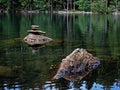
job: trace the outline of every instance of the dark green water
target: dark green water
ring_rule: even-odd
[[[25,15],[17,14],[0,14],[0,90],[90,90],[120,90],[120,34],[120,15],[87,15],[83,14],[73,15],[43,14],[23,14]],[[55,75],[61,60],[71,53],[75,48],[83,48],[97,57],[101,59],[101,63],[97,69],[93,71],[87,76],[81,80],[74,82],[66,80],[62,78],[58,80],[52,80],[52,77]],[[27,35],[27,30],[31,29],[31,24],[36,24],[40,26],[40,30],[45,31],[47,36],[53,39],[53,42],[48,43],[46,46],[40,48],[33,54],[32,48],[23,42],[23,38]]]

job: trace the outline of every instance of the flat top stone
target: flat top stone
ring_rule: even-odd
[[[40,45],[45,44],[51,41],[52,41],[52,39],[48,37],[41,35],[28,34],[24,39],[25,42],[30,45]]]
[[[26,32],[31,33],[36,33],[41,34],[45,34],[46,32],[39,30],[29,30]]]
[[[31,26],[32,30],[36,30],[40,27],[37,25],[33,25]]]

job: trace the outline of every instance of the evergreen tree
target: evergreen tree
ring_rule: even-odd
[[[36,10],[34,9],[41,10],[47,10],[51,11],[58,10],[70,10],[74,9],[75,10],[86,11],[90,11],[102,13],[107,13],[116,11],[120,11],[120,0],[0,0],[0,10],[3,9],[8,10],[6,11],[13,10],[18,10],[22,9],[25,10],[23,9],[28,10]]]

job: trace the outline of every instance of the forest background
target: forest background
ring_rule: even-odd
[[[29,11],[33,10],[46,11],[52,11],[50,12],[57,11],[61,11],[59,10],[68,11],[80,11],[91,12],[106,13],[119,12],[120,10],[120,1],[118,0],[0,0],[0,12],[9,11],[20,11],[27,10],[25,11],[31,10]]]

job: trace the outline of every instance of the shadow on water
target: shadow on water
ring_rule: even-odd
[[[120,46],[120,29],[119,31],[120,25],[119,16],[109,15],[89,15],[83,14],[69,15],[65,15],[53,14],[51,17],[51,14],[32,14],[27,16],[19,14],[11,15],[7,14],[1,15],[0,13],[0,90],[19,89],[23,90],[28,89],[53,90],[80,89],[85,90],[89,89],[94,90],[100,89],[101,90],[108,89],[119,90],[120,88]],[[60,63],[62,59],[66,57],[71,52],[77,47],[81,48],[85,48],[87,51],[100,58],[101,62],[100,66],[95,70],[94,70],[81,80],[75,81],[69,81],[63,78],[56,80],[52,80],[52,78],[56,73],[58,69]],[[46,36],[53,38],[53,42],[44,47],[40,48],[33,47],[29,47],[21,40],[26,36],[28,30],[33,23],[39,25],[41,30],[47,32]],[[31,48],[32,48],[37,52],[33,54]]]

